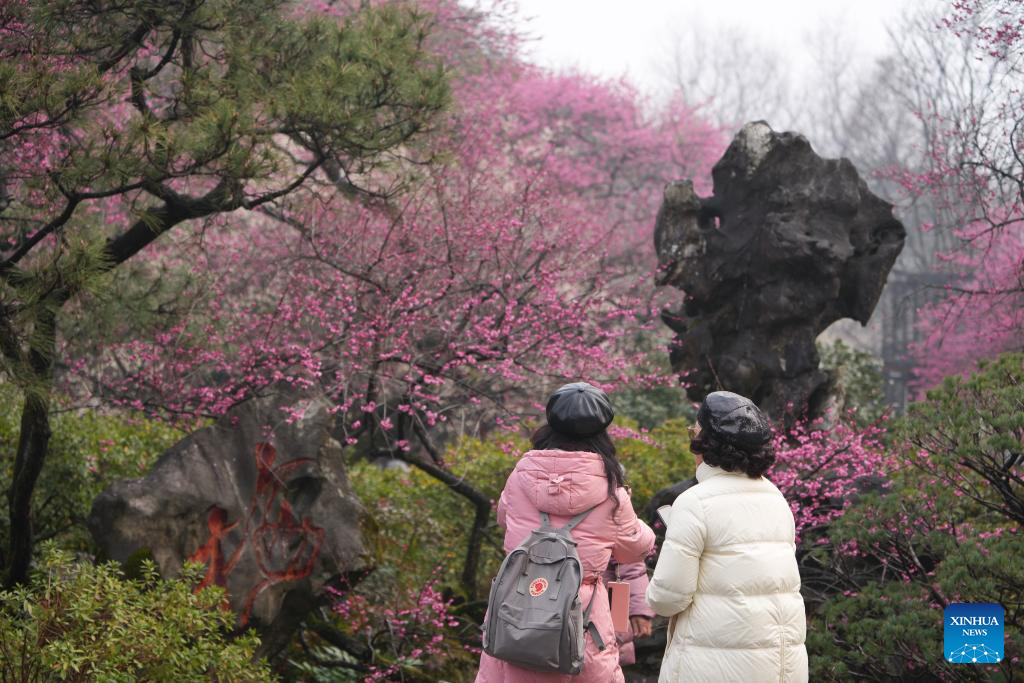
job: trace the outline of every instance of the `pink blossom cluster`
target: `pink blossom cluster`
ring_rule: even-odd
[[[625,382],[655,383],[670,381],[630,344],[637,332],[657,325],[652,288],[652,222],[665,181],[682,176],[705,177],[723,145],[722,135],[678,102],[656,111],[625,83],[602,81],[576,74],[554,74],[523,63],[516,54],[518,37],[479,14],[463,12],[456,4],[437,0],[433,15],[438,35],[460,37],[437,47],[451,67],[455,101],[450,116],[389,175],[360,180],[376,188],[403,181],[401,194],[352,194],[321,176],[268,213],[224,216],[199,230],[169,235],[147,250],[139,267],[150,273],[194,273],[189,310],[153,330],[119,329],[101,349],[64,340],[75,361],[67,381],[115,403],[176,416],[214,416],[263,387],[277,383],[319,387],[335,400],[349,445],[369,430],[383,436],[393,450],[411,449],[415,433],[472,410],[501,428],[530,412],[530,399],[564,378],[586,378],[610,388]]]
[[[866,485],[887,486],[888,475],[895,467],[882,442],[885,432],[884,425],[856,426],[852,420],[835,420],[830,425],[823,419],[799,423],[788,432],[777,432],[773,443],[776,450],[776,461],[767,475],[786,497],[794,514],[798,544],[803,534],[825,531],[830,523],[842,515]]]
[[[652,446],[659,446],[658,442],[652,437],[648,429],[644,428],[635,429],[626,426],[612,425],[607,430],[610,437],[614,440],[627,439],[637,441]]]
[[[1024,36],[1024,14],[1017,0],[954,0],[951,4],[951,14],[943,20],[944,26],[959,36],[970,36],[977,39],[990,56],[1002,59],[1009,57],[1012,51]]]
[[[446,599],[437,588],[437,580],[431,580],[419,591],[410,591],[398,597],[392,606],[381,609],[380,604],[372,604],[363,596],[355,592],[344,592],[328,589],[336,598],[332,610],[345,620],[348,631],[356,637],[374,643],[386,642],[389,650],[384,656],[389,663],[372,665],[364,683],[374,683],[387,680],[406,667],[420,668],[433,657],[443,656],[446,650],[445,633],[461,623],[451,614],[452,600]]]
[[[915,373],[918,388],[926,389],[939,383],[943,377],[955,375],[965,376],[977,368],[977,361],[1022,348],[1021,335],[1024,328],[1024,224],[1016,221],[1008,222],[1002,229],[993,230],[989,223],[976,221],[955,232],[963,244],[958,250],[940,255],[957,275],[953,281],[944,285],[941,298],[917,311],[920,339],[911,345],[910,351],[917,361]]]
[[[959,548],[974,546],[983,556],[990,554],[986,541],[1006,536],[1017,537],[1021,531],[1018,525],[981,525],[964,517],[963,511],[957,508],[961,502],[966,503],[976,488],[964,471],[951,479],[947,470],[937,464],[928,451],[903,448],[896,451],[890,472],[898,468],[910,473],[921,494],[912,501],[898,505],[893,511],[874,519],[865,516],[862,541],[848,540],[836,548],[841,557],[869,557],[880,565],[883,579],[922,584],[928,598],[936,608],[941,609],[950,603],[962,601],[961,595],[945,593],[935,579],[936,569],[935,564],[922,560],[945,552],[942,541],[948,537]],[[948,489],[956,502],[952,503],[930,493]],[[843,595],[856,596],[856,591],[846,591]],[[940,548],[932,547],[939,542]]]
[[[979,360],[1022,348],[1020,341],[1024,320],[1024,204],[1008,200],[998,184],[1005,176],[998,168],[998,146],[1006,142],[990,130],[982,132],[977,121],[960,121],[930,113],[940,134],[927,151],[928,167],[925,171],[893,170],[889,177],[899,183],[910,198],[932,201],[941,214],[944,227],[954,238],[954,246],[936,254],[945,282],[932,290],[930,300],[917,310],[917,338],[906,351],[916,361],[914,386],[919,393],[939,383],[945,376],[964,376],[975,369]],[[998,118],[1010,123],[1024,116],[1018,104],[1005,103]],[[932,231],[936,226],[927,223],[918,229]]]
[[[961,100],[948,111],[923,111],[918,114],[933,131],[925,150],[923,169],[894,171],[893,178],[915,199],[924,199],[935,208],[939,223],[955,237],[956,246],[938,253],[947,281],[936,291],[934,300],[918,311],[918,341],[908,350],[918,366],[915,385],[919,391],[935,385],[945,376],[966,374],[976,367],[977,360],[1020,348],[1024,321],[1024,205],[1020,191],[1024,170],[1020,132],[1024,109],[1019,95],[1024,72],[1021,68],[1022,30],[1024,26],[1024,6],[1016,0],[954,0],[942,24],[972,49],[980,65],[991,72],[994,87]]]

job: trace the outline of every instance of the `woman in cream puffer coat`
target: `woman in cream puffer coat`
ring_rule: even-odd
[[[779,490],[762,475],[774,460],[767,419],[751,401],[730,392],[710,393],[700,410],[691,447],[699,463],[696,474],[699,483],[679,496],[670,509],[664,508],[667,525],[666,537],[646,598],[655,612],[670,618],[667,645],[658,683],[697,682],[803,682],[808,680],[805,615],[795,554],[795,530],[792,512]]]

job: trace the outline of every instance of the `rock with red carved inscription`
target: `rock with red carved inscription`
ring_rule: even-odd
[[[764,121],[745,125],[713,170],[713,196],[698,197],[690,181],[673,182],[666,188],[654,231],[660,270],[657,282],[683,290],[679,302],[662,313],[664,322],[676,333],[671,349],[672,367],[684,376],[690,397],[698,402],[708,393],[722,388],[750,397],[776,420],[817,414],[829,391],[829,377],[820,367],[814,339],[838,319],[849,318],[867,324],[905,239],[905,227],[894,217],[892,205],[872,193],[849,160],[821,158],[802,135],[774,132]]]
[[[236,406],[214,425],[195,432],[165,453],[144,478],[117,482],[95,499],[88,524],[94,538],[106,556],[123,562],[143,551],[150,553],[164,576],[177,575],[186,559],[206,565],[204,583],[225,587],[231,607],[238,613],[238,626],[255,626],[263,639],[263,653],[272,653],[286,644],[301,619],[320,601],[325,583],[361,569],[362,546],[359,531],[361,508],[349,486],[339,445],[331,436],[332,417],[326,399],[301,397],[286,392],[250,400]]]

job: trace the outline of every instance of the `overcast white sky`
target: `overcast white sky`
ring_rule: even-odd
[[[666,60],[672,35],[695,23],[702,26],[739,26],[791,58],[796,69],[805,68],[810,55],[806,40],[825,23],[843,27],[843,36],[866,63],[885,51],[887,43],[886,29],[904,10],[930,0],[709,0],[631,0],[518,0],[528,33],[537,39],[529,44],[529,53],[538,64],[559,68],[573,68],[610,77],[626,75],[645,90],[652,91],[660,84],[655,65]]]

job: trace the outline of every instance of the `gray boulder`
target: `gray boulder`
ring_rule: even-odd
[[[820,368],[814,339],[827,327],[843,317],[867,324],[905,239],[905,228],[893,215],[892,205],[871,193],[848,159],[821,159],[802,135],[776,132],[762,121],[744,125],[713,170],[713,196],[699,198],[689,180],[668,184],[654,229],[659,265],[658,283],[683,290],[682,300],[664,311],[663,320],[676,334],[670,353],[673,368],[682,374],[694,401],[719,388],[749,396],[776,420],[817,413],[827,396],[830,378]]]
[[[149,553],[165,577],[177,576],[186,559],[206,565],[203,583],[224,586],[240,627],[258,628],[266,655],[285,646],[300,620],[320,601],[325,583],[363,567],[359,525],[362,510],[349,486],[339,445],[330,435],[332,419],[326,399],[302,397],[286,392],[253,399],[237,405],[213,425],[188,436],[163,455],[144,478],[117,482],[96,498],[87,524],[104,555],[121,562]],[[290,423],[285,409],[301,411],[301,418]]]

